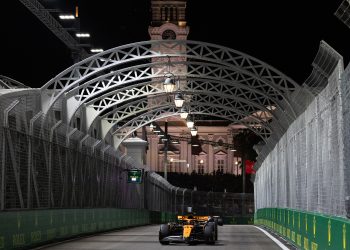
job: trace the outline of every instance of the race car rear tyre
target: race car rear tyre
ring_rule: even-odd
[[[215,232],[215,241],[219,240],[218,239],[218,219],[216,218],[214,218],[215,228],[214,226]]]
[[[169,236],[169,226],[166,224],[161,224],[159,234],[159,242],[163,245],[169,245],[170,242],[168,241],[163,241],[164,238],[168,236]]]
[[[210,223],[210,224],[207,225],[204,230],[205,243],[208,244],[215,244],[215,224]]]

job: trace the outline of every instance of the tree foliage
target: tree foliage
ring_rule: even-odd
[[[260,142],[261,138],[251,131],[247,129],[244,129],[239,133],[234,136],[234,146],[236,150],[235,155],[243,158],[246,160],[256,161],[257,154],[253,148],[253,146]]]

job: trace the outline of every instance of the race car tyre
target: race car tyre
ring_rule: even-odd
[[[168,236],[169,236],[169,226],[166,224],[161,224],[159,234],[159,240],[162,245],[169,245],[170,242],[168,241],[163,241],[164,238]]]
[[[214,226],[215,232],[215,239],[217,242],[218,238],[218,218],[214,218],[215,228]]]
[[[223,226],[223,219],[222,218],[218,218],[218,221],[217,222],[219,226]]]
[[[211,223],[207,225],[204,230],[204,235],[206,244],[215,244],[215,224],[213,223]]]

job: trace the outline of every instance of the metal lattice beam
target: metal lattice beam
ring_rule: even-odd
[[[30,10],[42,23],[62,41],[72,52],[77,52],[79,53],[81,58],[86,58],[90,55],[84,49],[80,47],[78,42],[69,34],[55,18],[53,18],[49,11],[38,1],[36,0],[19,0],[22,4]]]
[[[99,105],[88,105],[87,109],[95,111],[90,113],[89,121],[87,124],[87,129],[90,129],[91,124],[96,120],[99,115],[102,118],[111,115],[114,117],[119,117],[125,113],[124,105],[126,105],[128,111],[139,108],[140,104],[142,108],[148,104],[152,104],[152,99],[146,99],[142,102],[138,99],[154,95],[158,98],[167,98],[171,101],[169,94],[153,85],[147,85],[140,88],[138,87],[115,93],[111,93],[112,97],[102,99],[104,105],[102,110],[100,102]],[[255,111],[262,111],[258,114],[262,117],[267,115],[274,118],[274,114],[265,107],[269,105],[260,105],[257,101],[256,103],[247,98],[245,98],[229,93],[221,93],[214,88],[210,90],[190,89],[191,86],[187,86],[189,87],[182,91],[184,94],[190,97],[189,102],[207,103],[211,103],[214,105],[219,105],[224,108],[238,111],[246,117],[253,115]],[[102,114],[107,110],[112,110],[103,115]],[[282,124],[279,124],[280,129],[282,130]],[[137,99],[136,103],[132,101]]]
[[[152,110],[137,117],[129,121],[116,129],[112,134],[114,135],[115,139],[114,146],[115,144],[116,149],[120,144],[123,141],[135,131],[152,122],[179,114],[179,112],[176,107],[169,105]],[[194,106],[191,112],[193,114],[204,114],[224,118],[230,121],[230,111],[224,111],[218,112],[218,110],[211,106],[203,107],[205,106]],[[242,122],[241,124],[245,125],[249,129],[256,133],[258,135],[265,141],[271,136],[271,131],[264,127],[256,126],[256,123],[252,124]]]
[[[263,119],[260,114],[261,113],[251,115],[249,121],[243,121],[248,116],[239,110],[234,108],[230,108],[224,105],[220,104],[215,104],[211,103],[208,106],[208,102],[202,101],[203,102],[194,101],[188,104],[192,114],[192,111],[202,112],[200,113],[213,116],[218,116],[225,119],[225,114],[228,119],[234,123],[241,123],[250,124],[256,126],[260,126],[265,128],[270,131],[273,131],[268,121]],[[103,118],[103,120],[108,122],[112,124],[112,126],[119,126],[128,122],[128,118],[136,116],[143,116],[143,114],[160,108],[164,108],[173,107],[174,105],[172,101],[164,101],[149,103],[149,100],[140,101],[134,106],[125,107],[124,110],[120,110],[119,115],[113,114],[113,118]],[[159,97],[155,99],[160,99]]]
[[[237,71],[246,73],[262,81],[269,81],[284,93],[279,97],[288,99],[288,93],[294,91],[299,88],[298,84],[274,68],[259,60],[237,51],[217,45],[185,40],[187,41],[149,41],[126,45],[112,49],[89,58],[65,70],[42,87],[44,93],[42,97],[43,110],[45,114],[50,110],[52,106],[63,94],[81,84],[87,79],[111,69],[116,66],[124,64],[128,62],[147,59],[164,56],[181,56],[187,58],[200,60],[201,62],[206,61],[222,65],[235,67]],[[164,54],[156,48],[165,48],[170,52]],[[183,52],[179,54],[179,47]],[[45,91],[49,89],[53,91]]]
[[[1,88],[6,89],[10,89],[25,88],[29,88],[29,87],[20,82],[8,77],[1,75],[0,76],[0,90]]]
[[[222,118],[226,118],[236,124],[251,124],[248,126],[258,126],[266,128],[269,132],[269,136],[272,130],[275,130],[275,134],[279,135],[283,134],[284,130],[282,127],[271,127],[269,121],[265,119],[268,116],[272,117],[270,111],[263,108],[264,112],[256,112],[242,111],[242,107],[245,104],[237,104],[235,98],[229,99],[222,98],[218,93],[213,92],[206,96],[200,95],[195,95],[196,98],[192,98],[191,102],[187,104],[191,111],[196,110],[202,112],[200,113],[214,116],[218,116]],[[129,102],[101,116],[104,121],[110,123],[109,127],[113,127],[122,123],[125,123],[130,117],[141,116],[146,112],[163,106],[174,106],[173,101],[166,95],[158,95],[153,98],[143,98],[133,102]],[[102,136],[103,138],[109,131],[105,131]],[[91,131],[91,125],[89,129]],[[249,119],[245,118],[249,117]],[[91,124],[93,124],[92,120]]]
[[[218,66],[214,64],[191,62],[183,62],[177,64],[186,66],[188,71],[186,75],[181,77],[189,79],[189,86],[203,92],[216,91],[223,94],[234,95],[261,106],[276,106],[290,111],[291,118],[295,118],[295,114],[293,111],[292,105],[287,99],[282,103],[280,100],[284,93],[270,83],[258,80],[253,77],[245,75],[225,66]],[[80,85],[66,93],[67,103],[69,110],[67,110],[67,122],[69,122],[80,106],[94,98],[98,97],[101,101],[99,105],[104,107],[106,103],[111,102],[111,99],[125,98],[125,96],[118,91],[125,86],[131,87],[134,84],[139,84],[136,86],[141,86],[140,90],[134,89],[125,95],[138,96],[144,93],[154,94],[161,91],[160,86],[157,88],[147,85],[153,79],[158,79],[163,76],[163,69],[156,66],[165,65],[161,63],[151,63],[147,64],[134,66],[126,69],[116,71],[100,76]],[[204,84],[199,84],[190,80],[193,78],[202,78]],[[114,90],[113,96],[103,96],[104,93],[109,93]],[[218,86],[215,84],[219,82],[223,82]]]

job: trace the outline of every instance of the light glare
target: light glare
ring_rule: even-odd
[[[90,34],[88,33],[77,33],[76,36],[80,38],[86,38],[90,37]]]
[[[93,53],[99,53],[104,51],[104,50],[100,48],[97,48],[89,50]]]
[[[59,14],[59,18],[62,20],[71,20],[75,19],[75,16],[71,14],[63,15],[64,14],[60,15]]]

